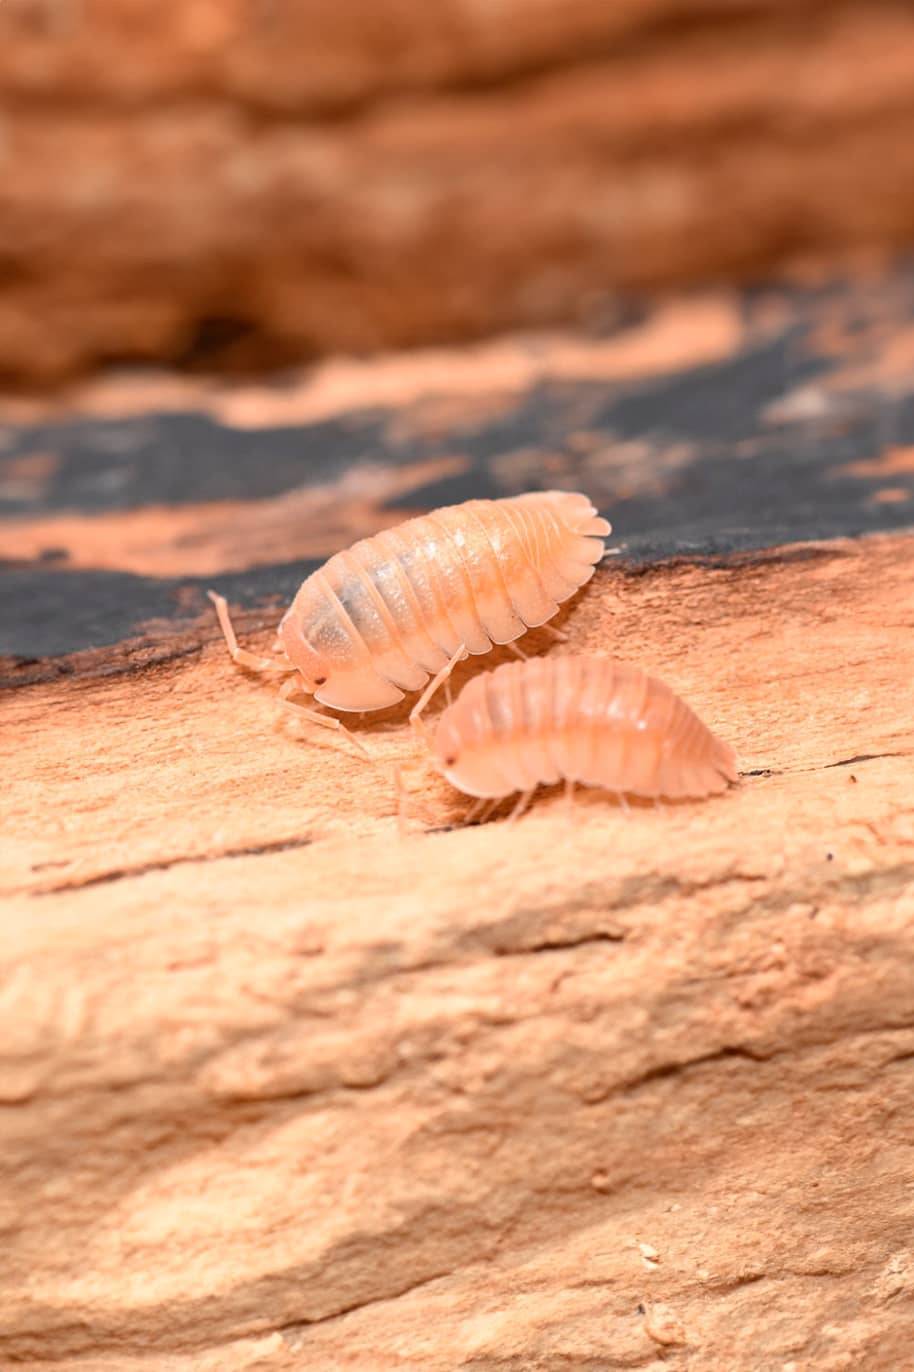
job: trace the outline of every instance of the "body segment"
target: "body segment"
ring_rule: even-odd
[[[433,742],[440,768],[451,784],[472,797],[500,797],[564,780],[645,797],[696,798],[724,791],[737,777],[733,753],[667,685],[635,668],[610,658],[568,655],[504,664],[469,681],[454,704],[442,713]]]

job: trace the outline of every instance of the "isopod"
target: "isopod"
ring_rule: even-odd
[[[734,754],[667,685],[634,667],[603,656],[563,655],[506,664],[473,677],[441,715],[432,741],[439,769],[458,790],[481,800],[521,793],[514,815],[527,807],[537,787],[565,780],[567,787],[579,782],[623,795],[672,799],[699,798],[724,791],[737,777]]]
[[[584,494],[550,490],[497,500],[474,500],[432,511],[365,539],[336,554],[304,581],[279,626],[280,659],[261,658],[238,646],[224,598],[210,591],[230,653],[236,662],[255,670],[297,674],[279,693],[286,702],[291,694],[307,694],[323,705],[341,711],[374,711],[400,702],[406,692],[422,691],[434,673],[438,684],[461,656],[486,653],[494,644],[510,644],[528,629],[545,624],[592,575],[604,549],[602,538],[612,530]],[[310,720],[340,729],[339,719],[294,706]]]

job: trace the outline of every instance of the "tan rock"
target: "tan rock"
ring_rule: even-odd
[[[232,670],[208,620],[204,655],[133,674],[23,688],[6,708],[4,914],[0,995],[0,1230],[0,1364],[91,1372],[355,1369],[359,1372],[642,1368],[896,1372],[907,1365],[914,1308],[910,1122],[914,1101],[914,867],[911,846],[911,539],[889,536],[705,568],[667,565],[636,575],[602,572],[564,622],[576,647],[618,647],[670,681],[739,752],[743,783],[719,802],[624,811],[600,794],[584,796],[570,829],[559,799],[546,794],[519,824],[448,830],[464,806],[418,755],[401,712],[365,731],[378,762],[370,767],[330,741],[271,730],[271,689]],[[414,834],[397,841],[392,766],[407,763]]]

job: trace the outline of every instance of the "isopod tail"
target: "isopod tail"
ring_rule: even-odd
[[[738,780],[734,751],[725,743],[707,730],[706,741],[701,758],[684,763],[680,769],[678,780],[679,794],[694,797],[723,793]]]
[[[714,736],[712,762],[716,771],[726,782],[734,784],[738,782],[738,773],[735,754],[732,748],[722,740]]]
[[[581,493],[562,493],[560,508],[562,517],[570,531],[580,536],[601,538],[610,534],[612,530],[610,522],[600,516],[588,497]]]
[[[580,493],[555,491],[552,495],[552,511],[564,529],[554,569],[576,589],[589,581],[604,553],[603,537],[611,532],[611,524],[600,516],[588,497]]]

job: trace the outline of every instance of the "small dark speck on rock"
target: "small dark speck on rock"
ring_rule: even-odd
[[[849,779],[851,783],[855,784],[857,783],[857,779],[855,775],[851,773]]]
[[[832,852],[828,852],[826,856],[828,862],[833,861],[834,857],[834,855]]]

